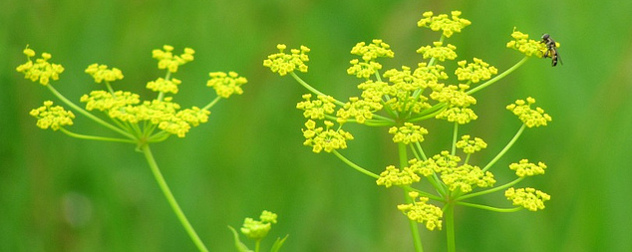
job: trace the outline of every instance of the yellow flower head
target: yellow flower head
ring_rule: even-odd
[[[509,165],[510,169],[515,171],[517,176],[522,177],[544,174],[547,167],[544,163],[540,162],[539,161],[537,165],[533,163],[529,163],[528,159],[523,159],[518,163],[513,163]]]
[[[465,135],[463,136],[462,136],[461,140],[456,142],[456,148],[463,149],[463,152],[467,154],[472,154],[486,148],[487,144],[480,138],[476,137],[473,140],[469,135]]]
[[[158,78],[157,80],[148,82],[146,86],[147,89],[158,92],[167,93],[171,93],[175,94],[179,91],[178,87],[181,83],[182,82],[178,79],[174,78],[170,78],[169,80],[162,78]]]
[[[375,74],[378,70],[382,69],[382,65],[377,62],[373,61],[365,62],[361,62],[357,59],[354,59],[350,61],[350,62],[352,66],[347,69],[347,73],[350,75],[354,75],[358,78],[368,79],[369,78]]]
[[[21,65],[16,68],[17,72],[24,73],[25,79],[29,79],[34,82],[39,82],[40,84],[45,86],[49,84],[51,80],[59,80],[59,75],[65,70],[61,65],[49,63],[48,61],[52,56],[48,53],[42,53],[40,58],[36,59],[34,63],[30,58],[35,56],[35,52],[27,47],[23,52],[27,57],[27,62]]]
[[[180,55],[174,55],[173,53],[174,47],[169,45],[164,45],[163,50],[159,49],[154,49],[152,52],[152,57],[158,60],[158,69],[166,69],[170,72],[173,73],[177,72],[179,66],[183,65],[189,62],[194,60],[194,56],[192,55],[196,52],[190,48],[185,48],[183,53]]]
[[[513,104],[508,105],[506,108],[511,111],[518,116],[521,121],[529,128],[542,126],[546,126],[552,119],[549,115],[544,112],[544,110],[537,106],[536,109],[532,109],[530,106],[536,102],[534,98],[529,97],[525,100],[527,101],[519,99]]]
[[[441,14],[434,17],[433,12],[429,11],[422,14],[424,18],[423,18],[418,21],[418,27],[425,27],[429,28],[434,31],[442,30],[443,36],[450,37],[456,32],[461,32],[462,29],[471,24],[472,23],[468,20],[460,18],[461,12],[459,11],[452,11],[449,19],[447,14]]]
[[[405,167],[401,170],[392,165],[387,166],[385,171],[382,172],[376,182],[378,186],[381,185],[385,186],[387,189],[393,185],[409,185],[415,182],[419,182],[421,178],[416,174],[414,170],[409,167]]]
[[[441,219],[443,215],[441,208],[431,204],[427,203],[429,199],[425,197],[418,197],[419,193],[412,191],[408,194],[413,199],[413,203],[407,204],[401,204],[397,206],[399,210],[403,212],[409,219],[415,221],[419,223],[425,223],[426,228],[431,231],[437,228],[440,230],[442,229],[442,221]]]
[[[428,130],[420,126],[416,125],[412,123],[407,122],[401,127],[392,127],[389,129],[389,133],[394,135],[392,140],[396,143],[401,142],[405,144],[421,142],[425,141],[424,140],[424,135],[428,134]]]
[[[289,54],[282,52],[286,49],[286,45],[282,44],[278,44],[277,48],[280,52],[275,54],[269,55],[268,59],[264,60],[263,65],[269,68],[272,72],[277,73],[281,76],[283,76],[297,69],[302,72],[307,72],[308,66],[304,63],[310,61],[307,53],[311,50],[305,46],[301,46],[300,49],[291,49]]]
[[[433,42],[433,46],[427,45],[429,46],[423,46],[416,51],[417,53],[422,54],[424,59],[435,58],[440,61],[445,61],[446,59],[450,60],[454,60],[457,56],[456,51],[456,46],[449,44],[444,47],[442,42],[436,41],[438,42]]]
[[[96,64],[92,64],[86,68],[85,73],[87,73],[93,77],[96,83],[100,83],[105,80],[107,82],[111,82],[122,79],[124,77],[121,71],[117,68],[108,69],[107,65],[101,65],[94,63]]]
[[[312,94],[306,94],[302,96],[305,101],[299,102],[296,107],[296,108],[304,111],[303,116],[308,119],[324,119],[326,115],[330,115],[334,113],[335,109],[334,98],[329,96],[318,95],[318,100],[311,100]]]
[[[212,72],[208,75],[212,78],[208,81],[206,85],[214,88],[218,96],[225,98],[229,98],[233,94],[242,94],[243,92],[241,85],[247,84],[247,80],[245,77],[241,77],[235,72],[232,71],[227,74],[223,72]]]
[[[452,122],[456,122],[460,124],[465,124],[478,118],[472,109],[469,108],[470,105],[476,104],[476,99],[465,92],[469,87],[468,85],[461,84],[458,86],[450,85],[444,86],[430,94],[430,98],[440,102],[447,103],[448,108],[436,115],[436,119],[443,119]]]
[[[527,56],[534,56],[542,58],[544,54],[547,50],[547,46],[539,41],[529,39],[529,35],[516,30],[514,26],[514,30],[511,35],[514,40],[507,43],[507,48],[515,49],[519,51]]]
[[[443,170],[440,177],[443,183],[447,185],[450,191],[454,191],[458,190],[465,193],[472,191],[474,186],[481,187],[479,188],[489,187],[493,186],[495,182],[496,182],[492,173],[488,171],[484,172],[478,167],[465,164],[454,168],[448,169]]]
[[[42,129],[46,129],[50,128],[55,131],[66,125],[70,126],[74,124],[72,120],[76,116],[70,111],[66,111],[63,107],[59,106],[53,106],[53,101],[45,101],[43,106],[37,108],[30,111],[30,115],[37,118],[37,126]]]
[[[521,188],[515,189],[513,187],[505,190],[505,196],[508,200],[512,201],[513,205],[517,206],[521,206],[531,211],[543,210],[545,207],[544,202],[550,200],[551,196],[539,190],[534,189],[529,187],[525,188]]]
[[[311,146],[314,153],[319,153],[323,150],[328,153],[338,149],[346,149],[347,145],[346,141],[354,139],[350,133],[345,131],[341,129],[335,130],[331,129],[333,126],[333,122],[329,121],[324,122],[326,126],[325,128],[321,127],[316,127],[316,123],[312,120],[308,120],[305,124],[306,129],[302,129],[303,134],[306,139],[303,144],[307,146]]]
[[[365,62],[373,61],[379,57],[383,57],[394,58],[394,52],[390,48],[390,46],[379,39],[373,39],[371,44],[368,45],[364,42],[357,43],[351,50],[351,54],[357,55],[362,57]]]
[[[134,105],[140,103],[139,95],[129,92],[117,91],[113,93],[101,90],[92,91],[89,95],[83,95],[79,100],[86,103],[86,109],[89,111],[95,110],[103,111],[107,111],[113,109],[118,109],[125,106],[130,105]]]
[[[250,239],[256,240],[258,241],[266,237],[271,228],[271,224],[277,224],[277,214],[264,210],[261,215],[259,220],[255,220],[251,218],[246,218],[243,225],[240,230],[244,235]]]
[[[373,100],[360,99],[357,97],[350,97],[348,102],[341,108],[337,111],[336,115],[338,123],[342,124],[348,121],[349,118],[354,118],[356,122],[362,124],[366,122],[366,120],[373,118],[373,113],[382,109],[383,107],[382,103],[371,101]]]
[[[487,63],[478,58],[474,58],[473,61],[475,63],[468,63],[464,60],[458,62],[459,68],[455,71],[455,75],[457,75],[459,81],[464,81],[462,80],[470,81],[473,83],[478,83],[478,82],[490,79],[492,75],[498,74],[498,70],[495,67],[491,66]]]

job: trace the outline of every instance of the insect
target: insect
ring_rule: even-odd
[[[547,50],[542,57],[547,58],[551,58],[552,60],[551,64],[553,67],[557,65],[558,60],[560,64],[563,64],[558,52],[556,43],[550,36],[550,35],[545,33],[542,37],[542,41],[541,42],[545,44],[547,46]]]

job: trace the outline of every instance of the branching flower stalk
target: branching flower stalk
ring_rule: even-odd
[[[40,58],[32,60],[36,55],[35,51],[27,47],[23,52],[27,57],[27,62],[17,67],[17,71],[23,73],[25,78],[47,87],[55,97],[74,111],[90,119],[97,124],[110,129],[115,136],[100,136],[83,134],[71,131],[68,127],[73,125],[74,113],[59,106],[54,106],[52,101],[45,101],[43,106],[32,110],[30,114],[37,118],[37,126],[43,129],[59,130],[71,137],[82,139],[133,144],[138,152],[142,152],[160,188],[178,219],[196,246],[201,251],[208,251],[177,202],[165,180],[151,151],[149,144],[164,141],[173,134],[183,139],[190,129],[208,121],[210,110],[218,101],[243,92],[241,86],[248,81],[234,72],[210,72],[207,86],[214,88],[217,96],[202,108],[195,106],[183,109],[170,95],[177,94],[182,81],[173,77],[181,66],[193,60],[195,51],[186,47],[181,55],[174,55],[172,46],[166,45],[161,49],[152,50],[152,57],[158,60],[158,69],[165,69],[165,77],[148,82],[145,87],[157,93],[154,99],[141,101],[140,96],[131,92],[113,89],[112,83],[124,78],[121,70],[98,64],[91,64],[85,71],[98,84],[104,85],[104,90],[96,90],[82,96],[79,101],[85,104],[85,109],[64,96],[53,87],[52,82],[57,80],[64,69],[61,65],[48,62],[52,56],[48,53],[42,53]]]
[[[316,153],[332,153],[353,169],[376,180],[376,185],[388,188],[394,186],[402,188],[404,193],[404,202],[396,207],[409,219],[413,243],[416,251],[423,251],[417,224],[423,224],[429,230],[446,230],[447,251],[456,251],[454,208],[460,206],[476,208],[499,212],[512,212],[524,209],[535,211],[544,209],[544,202],[550,200],[550,195],[533,188],[513,188],[526,177],[544,174],[546,166],[543,162],[531,163],[526,158],[508,166],[517,173],[517,179],[498,185],[490,169],[506,154],[527,128],[546,126],[552,118],[536,105],[533,98],[520,99],[506,108],[519,118],[522,124],[516,134],[494,158],[484,165],[472,164],[470,156],[488,147],[483,139],[460,132],[460,125],[469,123],[479,118],[472,108],[478,101],[471,95],[494,84],[523,65],[532,57],[542,58],[547,50],[545,43],[530,39],[528,35],[515,30],[511,35],[512,39],[506,46],[522,53],[526,56],[503,72],[478,58],[457,61],[454,77],[450,78],[443,62],[457,60],[456,47],[446,40],[472,23],[460,17],[461,11],[452,11],[450,15],[425,12],[417,25],[441,33],[438,40],[430,45],[420,47],[417,51],[424,59],[415,67],[403,66],[399,69],[384,70],[378,59],[395,57],[389,45],[380,39],[374,39],[371,43],[359,42],[350,52],[358,57],[351,60],[347,73],[361,79],[357,86],[361,94],[348,97],[345,102],[320,91],[301,78],[297,72],[307,73],[310,49],[305,46],[287,51],[286,45],[276,45],[279,52],[268,56],[262,64],[281,76],[289,75],[310,92],[302,96],[303,100],[297,104],[307,121],[302,130],[305,140],[303,144]],[[397,165],[388,165],[384,171],[377,173],[348,159],[342,152],[354,137],[352,133],[345,130],[346,123],[354,123],[387,130],[393,137],[393,142],[398,145],[399,161]],[[418,123],[429,119],[445,120],[452,125],[451,148],[447,150],[431,151],[424,149],[423,142],[429,131]],[[496,192],[505,190],[505,195],[514,207],[489,206],[469,201],[474,198]],[[416,188],[426,180],[435,191],[424,191]]]

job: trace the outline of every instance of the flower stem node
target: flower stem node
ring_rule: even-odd
[[[535,98],[529,97],[525,100],[519,99],[513,104],[508,105],[506,108],[514,113],[526,126],[530,128],[535,127],[546,126],[548,122],[552,121],[552,117],[545,113],[544,110],[539,107],[532,109],[530,106],[536,102]]]
[[[291,49],[289,54],[282,52],[286,49],[286,45],[282,44],[278,44],[277,48],[280,52],[275,54],[269,55],[268,59],[264,60],[263,65],[269,68],[272,72],[277,73],[281,76],[285,76],[287,74],[293,72],[296,68],[301,72],[308,72],[308,67],[305,63],[309,61],[309,58],[307,54],[311,49],[301,45],[299,49]]]
[[[521,206],[531,211],[543,210],[545,207],[544,202],[550,200],[551,196],[539,190],[534,189],[529,187],[525,188],[521,188],[515,189],[512,187],[505,191],[505,195],[508,200],[512,201],[514,206]]]
[[[59,106],[53,106],[53,101],[45,101],[43,106],[35,109],[31,110],[30,115],[37,118],[37,126],[42,129],[46,129],[50,128],[56,131],[65,126],[69,126],[73,125],[73,120],[76,116],[70,111],[66,111],[63,107]]]
[[[430,198],[424,197],[419,197],[419,193],[414,191],[410,191],[409,195],[413,200],[413,202],[408,204],[401,204],[396,207],[401,211],[411,220],[415,221],[419,223],[425,223],[426,228],[431,231],[437,229],[442,230],[442,223],[443,211],[438,207],[434,205],[427,203]]]
[[[25,78],[30,80],[34,82],[39,82],[40,84],[45,86],[49,84],[51,80],[58,80],[60,75],[64,70],[63,66],[61,65],[48,62],[48,60],[52,58],[51,54],[45,52],[41,54],[41,57],[37,59],[34,62],[30,59],[36,55],[34,51],[27,46],[22,52],[27,56],[27,62],[21,65],[16,68],[17,72],[23,73]]]

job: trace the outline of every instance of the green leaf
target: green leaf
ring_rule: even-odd
[[[233,227],[229,226],[228,227],[232,232],[234,236],[235,244],[236,249],[240,252],[254,252],[251,250],[244,244],[240,241],[239,236],[237,232]]]
[[[270,252],[278,252],[289,235],[286,235],[283,239],[277,238],[277,240],[276,240],[271,248]]]

